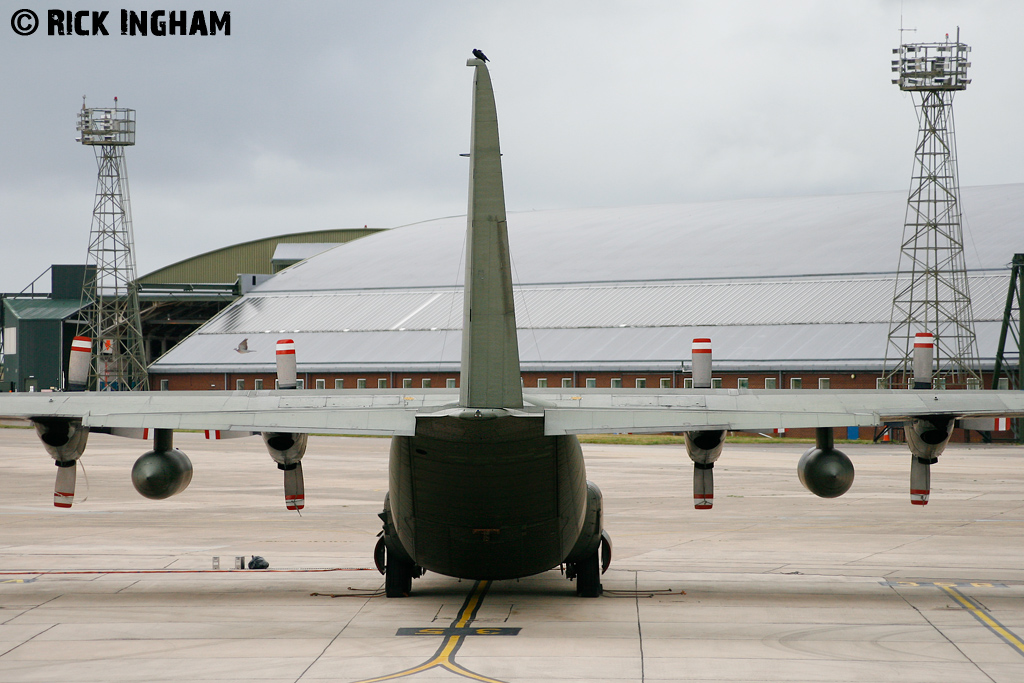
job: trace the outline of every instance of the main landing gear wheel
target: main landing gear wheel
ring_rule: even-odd
[[[587,558],[576,564],[576,592],[578,597],[598,597],[602,595],[603,589],[600,579],[601,571],[600,550],[596,549]]]
[[[408,597],[411,592],[412,580],[423,575],[425,570],[413,563],[393,557],[388,553],[383,537],[378,542],[374,552],[374,559],[376,567],[385,577],[385,594],[387,598],[400,597]]]
[[[415,568],[417,567],[411,563],[402,562],[398,560],[390,558],[385,568],[385,593],[387,598],[402,597],[407,597],[411,592],[412,581]]]

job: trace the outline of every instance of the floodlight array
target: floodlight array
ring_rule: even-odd
[[[967,70],[971,65],[967,58],[972,48],[964,43],[928,43],[906,44],[894,49],[893,54],[899,58],[892,60],[892,72],[899,75],[891,81],[905,91],[951,91],[964,90],[971,81],[967,76]]]

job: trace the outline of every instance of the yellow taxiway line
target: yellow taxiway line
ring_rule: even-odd
[[[461,676],[486,683],[506,683],[497,679],[489,678],[466,669],[454,661],[454,657],[466,636],[462,635],[448,635],[436,653],[429,660],[415,667],[389,675],[357,681],[356,683],[376,683],[411,676],[435,668],[442,668]],[[462,607],[456,619],[451,626],[455,628],[464,628],[474,619],[489,586],[490,581],[478,581]]]
[[[972,614],[974,618],[1016,650],[1019,654],[1024,655],[1024,642],[1015,634],[993,617],[982,607],[964,595],[954,587],[939,585],[939,587]]]

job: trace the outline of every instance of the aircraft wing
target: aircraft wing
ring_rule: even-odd
[[[574,391],[540,391],[524,396],[527,408],[514,414],[536,417],[543,413],[547,435],[613,432],[658,432],[721,429],[743,431],[823,427],[872,426],[888,421],[928,415],[952,415],[958,417],[1024,417],[1024,391],[772,390],[625,390],[591,389]],[[414,435],[416,419],[465,412],[456,406],[457,394],[443,390],[404,392],[392,390],[298,391],[104,392],[16,394],[0,395],[0,415],[16,417],[53,417],[80,418],[85,427],[266,432]]]
[[[755,390],[719,389],[715,390],[673,390],[624,392],[613,390],[592,390],[570,394],[539,394],[532,400],[545,407],[545,431],[547,435],[618,432],[666,432],[721,429],[743,431],[824,427],[873,426],[885,422],[929,415],[950,415],[958,417],[1024,417],[1024,392],[1014,391],[796,390]]]
[[[105,392],[14,394],[0,395],[0,415],[15,417],[52,417],[81,418],[83,426],[105,428],[139,428],[185,430],[222,430],[242,432],[285,432],[405,435],[414,435],[416,413],[458,399],[452,392],[419,392],[411,394],[397,392],[352,390],[348,392],[296,391]]]

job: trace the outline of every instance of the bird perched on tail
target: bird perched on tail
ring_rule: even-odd
[[[477,49],[472,49],[472,53],[474,57],[484,62],[488,62],[490,60],[486,56],[481,50]]]

